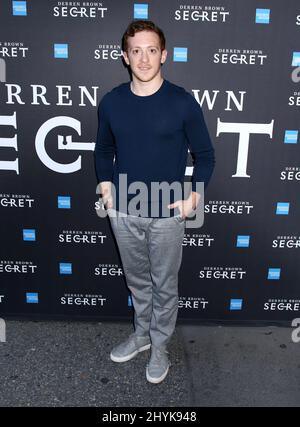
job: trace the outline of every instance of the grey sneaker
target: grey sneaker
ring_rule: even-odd
[[[128,337],[128,339],[114,347],[111,352],[110,355],[111,360],[115,362],[124,362],[128,361],[137,355],[138,353],[149,349],[151,345],[150,336],[143,337],[145,336],[139,336],[133,333]]]
[[[156,347],[152,346],[151,351],[151,355],[150,360],[146,368],[146,377],[149,382],[157,384],[163,381],[168,373],[169,368],[171,364],[168,357],[169,352],[164,349],[160,349]]]

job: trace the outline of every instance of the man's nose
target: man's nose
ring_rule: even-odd
[[[142,51],[141,57],[141,61],[144,62],[148,62],[148,54],[145,50],[145,52]]]

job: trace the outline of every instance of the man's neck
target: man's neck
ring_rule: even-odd
[[[157,77],[159,78],[154,78],[154,79],[148,82],[143,82],[137,79],[133,76],[133,79],[131,83],[131,89],[134,94],[140,96],[148,96],[153,94],[158,91],[162,84],[164,80],[162,76],[161,75]]]

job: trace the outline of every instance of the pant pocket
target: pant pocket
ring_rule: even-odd
[[[181,223],[181,222],[185,222],[185,218],[182,217],[180,213],[179,215],[175,215],[174,217],[177,221]]]

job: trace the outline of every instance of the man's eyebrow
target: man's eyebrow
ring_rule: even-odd
[[[149,46],[145,46],[148,47],[152,47],[159,48],[159,46],[155,45],[151,45]],[[135,47],[131,47],[130,49],[139,48],[142,46],[133,46]]]

